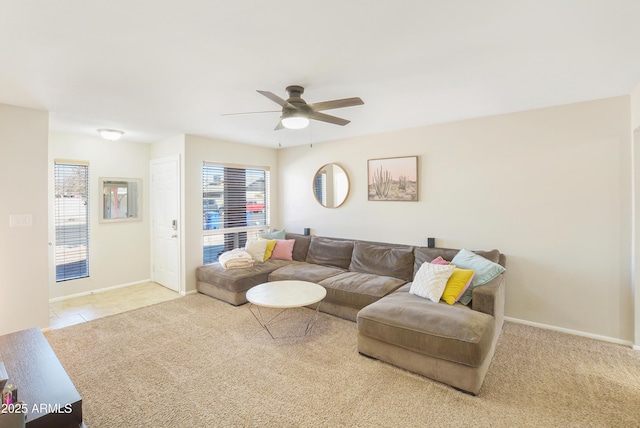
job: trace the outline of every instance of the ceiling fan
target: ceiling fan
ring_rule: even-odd
[[[282,107],[280,120],[274,130],[279,130],[284,128],[291,129],[301,129],[306,127],[309,123],[309,119],[321,121],[342,126],[347,125],[351,121],[320,112],[328,110],[365,104],[360,97],[356,97],[334,100],[308,104],[300,97],[304,92],[303,86],[293,85],[287,87],[288,99],[285,100],[271,92],[258,90],[256,91],[273,101]]]

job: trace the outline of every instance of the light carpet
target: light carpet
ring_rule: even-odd
[[[246,306],[235,307],[199,293],[156,305],[49,332],[45,335],[81,394],[86,425],[90,427],[299,427],[303,426],[348,427],[640,427],[640,352],[618,345],[506,322],[496,352],[479,396],[471,396],[445,385],[358,354],[356,344],[357,324],[322,313],[308,336],[273,339],[260,327]],[[295,316],[276,325],[276,334],[297,334],[302,321]]]

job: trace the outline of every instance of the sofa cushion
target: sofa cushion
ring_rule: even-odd
[[[463,304],[468,305],[472,299],[472,292],[473,288],[487,283],[505,271],[504,267],[480,255],[465,249],[461,249],[457,255],[453,258],[452,263],[464,269],[473,269],[475,273],[471,284],[459,300]]]
[[[276,244],[274,248],[271,256],[273,259],[286,260],[293,261],[293,251],[296,241],[293,239],[289,239],[287,240],[275,240]]]
[[[442,300],[451,305],[460,299],[471,283],[474,275],[474,270],[462,269],[456,267],[452,275],[447,282],[447,283],[442,295]]]
[[[452,259],[452,263],[461,268],[474,270],[475,274],[472,281],[472,286],[477,286],[485,284],[497,276],[505,272],[505,268],[494,261],[485,257],[481,254],[470,251],[462,248],[457,255]]]
[[[318,283],[327,289],[326,301],[337,303],[355,308],[362,308],[376,301],[392,292],[405,284],[405,281],[397,278],[372,274],[355,272],[343,272]]]
[[[397,291],[364,308],[357,314],[358,332],[365,336],[419,353],[473,367],[477,367],[481,365],[491,348],[495,325],[493,317],[458,304],[451,306],[445,303],[436,303],[402,291]]]
[[[439,256],[450,262],[458,253],[459,249],[430,248],[426,247],[416,247],[414,251],[415,262],[414,263],[414,276],[425,261],[426,262],[431,262]],[[500,263],[500,252],[496,249],[489,251],[472,251],[476,254],[480,255],[485,258],[496,263]]]
[[[265,262],[265,257],[266,251],[269,241],[264,239],[259,239],[261,240],[257,240],[247,241],[245,247],[245,251],[249,253],[253,259],[258,262]]]
[[[269,239],[268,242],[265,253],[264,258],[264,262],[272,257],[273,251],[276,245],[276,239]],[[259,238],[262,239],[264,238]]]
[[[295,280],[299,280],[312,282],[316,284],[327,278],[343,273],[346,270],[334,267],[311,264],[304,262],[288,262],[291,264],[288,264],[271,272],[268,277],[268,281]]]
[[[314,236],[312,236],[311,241],[307,255],[306,262],[320,265],[333,266],[345,269],[349,268],[351,261],[354,245],[353,241],[336,240]]]
[[[263,283],[268,281],[268,275],[273,271],[292,262],[280,260],[268,260],[267,262],[261,263],[257,263],[250,267],[239,269],[234,269],[226,270],[218,263],[201,266],[196,269],[196,277],[197,281],[201,281],[232,292],[243,292],[258,284]]]
[[[294,261],[300,261],[304,262],[306,259],[311,240],[311,236],[291,233],[286,233],[285,239],[295,239],[295,244],[293,250],[292,257]]]
[[[349,270],[354,272],[369,273],[398,278],[408,282],[412,280],[413,276],[413,266],[414,260],[413,247],[409,246],[405,247],[388,247],[355,241]]]
[[[282,230],[274,230],[260,234],[259,237],[265,239],[285,239],[285,235],[286,233],[285,229],[280,229]]]
[[[409,292],[420,297],[428,299],[436,303],[439,302],[445,289],[447,282],[455,270],[455,266],[450,265],[433,264],[426,262],[421,267],[416,274],[411,286]]]

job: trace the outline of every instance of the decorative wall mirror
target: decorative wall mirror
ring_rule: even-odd
[[[316,173],[313,182],[313,192],[316,199],[322,206],[329,208],[336,208],[342,205],[346,200],[349,193],[349,179],[345,169],[334,163],[323,165]]]
[[[134,221],[141,220],[141,205],[142,179],[122,178],[107,178],[101,177],[99,187],[101,193],[100,204],[100,222],[111,222]]]

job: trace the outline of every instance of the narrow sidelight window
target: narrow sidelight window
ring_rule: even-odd
[[[81,278],[89,276],[89,167],[88,163],[68,161],[55,161],[54,170],[55,192],[55,248],[56,282]]]

